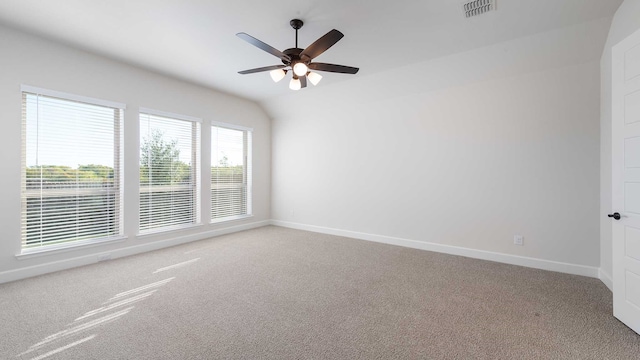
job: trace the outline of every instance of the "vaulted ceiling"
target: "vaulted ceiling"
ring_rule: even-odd
[[[238,71],[256,67],[280,64],[278,59],[253,47],[235,36],[239,32],[245,32],[281,50],[293,47],[295,39],[288,20],[299,17],[306,23],[299,33],[301,47],[305,47],[334,27],[346,35],[340,42],[319,57],[318,61],[356,66],[361,69],[357,76],[364,76],[492,44],[613,15],[623,0],[498,0],[497,11],[470,19],[464,18],[461,0],[399,0],[395,1],[347,0],[245,0],[241,1],[215,0],[113,0],[106,1],[68,0],[47,1],[34,0],[2,0],[0,4],[0,23],[109,57],[222,91],[258,101],[290,93],[286,81],[274,84],[266,73],[239,76]],[[319,86],[347,81],[355,75],[322,73],[326,77]],[[315,91],[311,87],[301,91]]]

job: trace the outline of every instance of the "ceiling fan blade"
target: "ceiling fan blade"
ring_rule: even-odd
[[[339,73],[350,74],[356,74],[359,70],[359,68],[341,65],[332,64],[324,63],[311,63],[308,65],[309,69],[320,71]]]
[[[333,29],[310,45],[300,53],[300,58],[306,61],[308,61],[315,58],[324,52],[340,40],[344,36],[339,30]]]
[[[287,66],[283,65],[272,65],[274,66],[269,66],[241,71],[237,72],[240,74],[250,74],[260,72],[268,71],[285,68]]]
[[[307,87],[307,80],[306,76],[300,76],[299,79],[301,83],[301,88],[303,88]]]
[[[281,59],[282,60],[291,61],[291,57],[287,55],[273,47],[249,35],[245,33],[237,33],[236,36],[257,47],[264,51],[269,53]]]

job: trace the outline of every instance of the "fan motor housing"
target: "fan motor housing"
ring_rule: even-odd
[[[300,53],[302,53],[303,49],[297,48],[290,48],[283,51],[283,53],[287,55],[291,58],[291,61],[282,60],[283,64],[288,65],[294,64],[298,62],[301,62]]]

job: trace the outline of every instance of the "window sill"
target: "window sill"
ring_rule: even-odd
[[[209,223],[213,225],[217,224],[229,222],[242,220],[250,218],[254,217],[253,216],[253,214],[249,214],[245,215],[238,215],[224,218],[216,219],[212,219]]]
[[[61,253],[84,248],[111,243],[121,242],[126,240],[128,236],[113,236],[115,237],[110,237],[66,243],[40,247],[36,248],[23,249],[20,254],[15,255],[16,258],[20,260],[35,257],[54,254]]]
[[[138,233],[135,238],[145,238],[161,234],[169,233],[173,233],[185,230],[202,227],[204,225],[201,223],[196,224],[180,225],[153,229],[142,233]]]

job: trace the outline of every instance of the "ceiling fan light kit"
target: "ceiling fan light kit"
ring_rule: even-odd
[[[270,71],[270,75],[273,81],[277,83],[278,82],[282,80],[286,75],[287,71],[286,70],[278,69],[276,70],[274,70]]]
[[[279,58],[283,64],[252,69],[241,71],[238,73],[243,75],[266,71],[270,71],[270,76],[274,82],[279,82],[284,78],[289,70],[292,70],[292,78],[289,84],[289,88],[293,90],[298,90],[307,86],[307,78],[315,87],[323,77],[321,75],[309,70],[349,74],[356,74],[360,69],[348,66],[332,64],[312,62],[312,60],[320,55],[336,43],[344,36],[340,31],[333,29],[310,45],[304,49],[298,48],[298,31],[304,24],[302,20],[294,19],[289,23],[296,32],[295,47],[280,51],[269,45],[245,33],[238,33],[237,36],[260,49],[273,55]]]
[[[293,70],[296,75],[301,76],[306,76],[308,69],[307,65],[302,62],[298,62],[293,66]]]
[[[300,90],[301,88],[301,81],[297,78],[292,78],[290,82],[289,87],[292,90]]]
[[[308,72],[307,77],[308,79],[314,86],[318,84],[322,78],[322,75],[319,74],[314,72]]]

